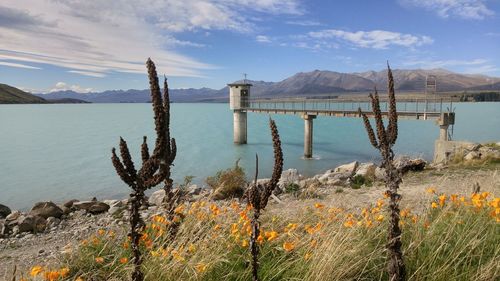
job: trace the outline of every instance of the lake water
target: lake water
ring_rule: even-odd
[[[143,135],[150,137],[149,146],[153,147],[154,135],[151,104],[69,104],[65,105],[0,105],[0,202],[16,209],[25,209],[42,200],[61,202],[67,199],[113,198],[125,197],[128,193],[128,188],[116,174],[110,160],[111,148],[118,145],[120,135],[127,141],[136,162],[140,162],[139,150]],[[205,177],[232,166],[239,157],[248,175],[253,174],[255,152],[259,154],[260,177],[269,177],[272,170],[272,147],[267,115],[248,113],[248,145],[234,145],[232,141],[232,113],[227,104],[173,104],[171,132],[177,141],[178,151],[172,172],[175,181],[180,182],[187,175],[195,175],[194,183],[203,184]],[[361,119],[320,117],[314,120],[314,160],[302,160],[304,121],[298,116],[272,116],[276,120],[283,144],[285,168],[297,168],[303,175],[312,175],[341,164],[355,160],[364,161],[378,161],[377,151],[370,145]],[[465,103],[456,105],[456,124],[454,130],[454,139],[481,142],[500,140],[500,103]],[[396,153],[432,158],[434,141],[440,132],[433,121],[401,120],[398,140],[395,149]]]

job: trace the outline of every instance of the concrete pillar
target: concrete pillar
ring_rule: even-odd
[[[317,118],[316,117],[315,115],[307,115],[307,114],[302,116],[305,122],[304,125],[304,157],[307,158],[312,158],[313,152],[313,119]]]
[[[440,125],[439,128],[440,126],[440,131],[439,140],[442,141],[448,141],[448,127],[450,126],[446,125]]]
[[[247,112],[236,110],[235,110],[233,114],[233,139],[235,144],[246,144],[247,142]]]
[[[448,129],[449,125],[454,125],[455,117],[455,113],[451,112],[444,112],[446,113],[441,113],[441,115],[437,122],[440,128],[440,133],[439,140],[444,141],[448,141]]]

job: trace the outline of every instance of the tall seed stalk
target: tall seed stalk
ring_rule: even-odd
[[[152,60],[148,59],[146,65],[147,65],[155,123],[156,139],[155,146],[151,155],[150,155],[146,136],[144,136],[141,151],[142,165],[138,172],[135,168],[126,141],[120,137],[120,153],[121,159],[117,156],[115,148],[112,149],[112,155],[111,159],[117,173],[124,182],[131,187],[132,191],[129,196],[130,212],[130,228],[129,237],[131,241],[132,255],[133,253],[132,261],[134,265],[134,270],[132,274],[132,280],[136,281],[140,281],[144,280],[144,276],[141,270],[142,258],[139,243],[145,224],[140,215],[140,208],[145,202],[144,192],[148,189],[157,185],[164,181],[171,185],[172,181],[170,178],[170,167],[175,157],[176,151],[175,139],[170,139],[169,124],[169,100],[167,83],[165,78],[164,87],[165,85],[163,102],[155,66]]]
[[[274,158],[274,166],[272,176],[270,181],[264,184],[257,184],[258,168],[258,157],[256,154],[256,169],[254,182],[247,191],[247,195],[246,195],[248,202],[253,208],[253,214],[251,222],[252,231],[250,244],[252,259],[252,276],[254,281],[258,281],[259,279],[258,274],[259,262],[258,262],[259,248],[257,241],[260,234],[260,224],[259,220],[261,212],[267,205],[270,196],[271,196],[277,185],[281,176],[283,168],[283,154],[281,148],[281,143],[277,127],[274,120],[270,119],[269,122],[273,142]]]
[[[389,111],[388,115],[389,121],[387,128],[384,127],[378,94],[376,88],[374,94],[369,95],[371,101],[373,113],[375,117],[377,138],[366,114],[362,113],[361,108],[358,109],[359,113],[363,118],[364,123],[370,141],[373,146],[380,151],[382,158],[382,167],[385,168],[385,181],[390,201],[389,205],[390,221],[387,246],[389,258],[388,267],[389,280],[394,281],[405,280],[406,276],[405,264],[403,258],[401,238],[401,230],[399,224],[400,217],[399,202],[402,196],[397,193],[401,179],[400,173],[398,172],[393,163],[394,155],[392,148],[396,141],[398,132],[396,104],[395,95],[393,74],[388,64],[388,85]]]

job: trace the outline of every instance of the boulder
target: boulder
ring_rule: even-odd
[[[422,171],[425,167],[427,163],[426,161],[420,158],[412,159],[411,158],[406,156],[396,158],[393,162],[394,167],[402,173],[404,174],[409,171]]]
[[[83,210],[88,211],[90,208],[96,201],[80,201],[78,202],[74,202],[72,206],[74,208],[77,210]]]
[[[360,165],[355,174],[355,176],[362,176],[366,178],[374,178],[375,174],[375,169],[378,167],[373,163],[364,163]]]
[[[7,225],[11,225],[16,223],[16,222],[20,215],[21,217],[21,212],[17,211],[14,211],[5,218],[5,222]]]
[[[11,209],[8,207],[4,205],[0,204],[0,219],[6,218],[10,213],[11,215]]]
[[[349,173],[350,175],[354,175],[359,165],[359,161],[355,161],[353,162],[336,167],[334,170],[335,173]]]
[[[91,205],[87,211],[92,214],[98,214],[103,213],[108,211],[110,207],[109,205],[103,202],[96,201],[93,205]]]
[[[39,202],[34,205],[30,212],[31,215],[36,216],[40,216],[44,218],[45,219],[49,217],[53,217],[60,218],[63,214],[63,210],[57,206],[57,205],[52,202],[48,201],[50,202]]]
[[[482,159],[486,159],[490,158],[495,159],[500,159],[500,150],[490,147],[486,146],[482,146],[484,147],[479,148],[478,152],[479,152],[481,160]]]
[[[8,228],[5,222],[6,221],[0,221],[0,238],[7,236],[8,232]]]
[[[469,161],[477,159],[480,159],[481,158],[481,154],[479,152],[475,151],[472,151],[468,153],[464,156],[464,160]]]
[[[60,224],[61,220],[57,218],[53,217],[49,217],[48,219],[47,217],[46,224],[48,228],[51,228],[57,226]]]
[[[45,218],[42,217],[37,215],[21,215],[17,220],[17,225],[19,233],[26,232],[42,232],[45,230],[46,226],[46,222]]]
[[[148,200],[148,201],[150,205],[161,206],[164,200],[165,196],[165,190],[161,189],[152,193]]]
[[[283,188],[292,183],[297,183],[300,179],[300,174],[299,174],[297,169],[289,169],[282,172],[278,185],[281,188]]]
[[[187,188],[187,193],[189,196],[193,196],[198,195],[201,193],[202,189],[203,188],[199,187],[195,184],[191,185]]]
[[[79,202],[79,200],[75,199],[71,199],[73,200],[70,200],[65,203],[64,202],[64,207],[71,208],[72,208],[74,203]]]
[[[385,170],[384,168],[376,167],[375,172],[375,179],[382,181],[386,180],[385,179]]]

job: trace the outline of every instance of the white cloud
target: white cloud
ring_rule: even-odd
[[[33,69],[41,69],[41,68],[28,65],[24,64],[17,63],[13,63],[4,61],[0,61],[0,65],[2,65],[12,67],[18,68]]]
[[[79,85],[69,85],[64,82],[57,82],[55,86],[51,89],[50,88],[49,92],[66,91],[70,90],[79,93],[88,93],[93,91],[93,89],[91,88],[84,88]]]
[[[306,27],[311,26],[318,26],[323,25],[320,22],[312,20],[298,20],[296,21],[286,21],[286,23],[291,25],[306,26]]]
[[[496,66],[492,64],[490,60],[479,58],[478,59],[466,60],[411,60],[403,62],[403,66],[404,65],[426,69],[446,68],[450,68],[459,69],[462,73],[477,74],[485,74],[498,72],[500,69]]]
[[[364,48],[385,49],[392,45],[407,47],[416,47],[433,43],[433,39],[427,36],[419,36],[408,34],[404,34],[396,32],[386,31],[382,30],[364,31],[351,32],[342,30],[331,29],[307,33],[312,38],[325,40],[328,39],[335,39],[347,42],[352,44],[355,46]]]
[[[408,6],[412,6],[421,7],[426,9],[437,13],[441,18],[457,17],[465,19],[481,20],[494,15],[494,11],[488,8],[485,3],[485,0],[400,0],[401,3]]]
[[[271,43],[271,39],[267,36],[263,35],[260,35],[256,36],[256,41],[260,43]]]
[[[177,39],[177,33],[191,31],[229,30],[239,32],[249,32],[255,28],[251,15],[256,13],[271,14],[287,14],[300,15],[301,11],[297,0],[135,0],[96,1],[78,0],[68,1],[50,0],[44,1],[32,0],[4,1],[0,4],[0,61],[26,65],[33,63],[49,64],[65,68],[74,73],[101,78],[112,72],[145,73],[145,62],[148,56],[156,62],[159,72],[172,76],[202,77],[202,71],[215,67],[179,53],[175,47],[205,47],[200,43]]]
[[[422,68],[441,68],[457,66],[474,66],[483,65],[489,62],[485,59],[474,59],[472,60],[412,60],[404,62],[403,63],[404,65],[421,67]]]

